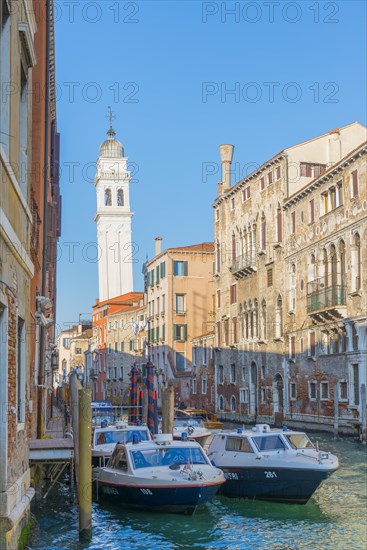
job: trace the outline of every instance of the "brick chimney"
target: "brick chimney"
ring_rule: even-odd
[[[161,252],[161,245],[163,238],[159,236],[158,235],[155,239],[155,254],[156,256],[160,254]]]

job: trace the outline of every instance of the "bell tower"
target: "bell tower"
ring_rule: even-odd
[[[112,126],[113,115],[109,107],[110,128],[107,133],[108,139],[102,143],[97,162],[97,169],[94,182],[97,199],[97,210],[94,220],[97,225],[99,296],[100,302],[133,291],[133,273],[132,269],[133,253],[133,248],[131,228],[131,219],[133,215],[130,209],[129,190],[130,174],[127,170],[127,159],[124,155],[124,149],[122,143],[115,138],[116,134]]]

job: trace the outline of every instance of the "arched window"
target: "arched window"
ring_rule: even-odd
[[[283,336],[283,310],[282,299],[280,295],[279,295],[277,299],[276,305],[275,320],[275,336],[279,338]]]
[[[266,214],[262,213],[261,220],[261,249],[264,250],[266,249],[266,241],[267,243],[266,234],[266,220],[265,215]]]
[[[308,282],[311,282],[316,280],[316,259],[314,254],[311,254],[310,261],[308,268]]]
[[[330,250],[331,273],[331,286],[336,287],[337,285],[337,265],[338,265],[335,245],[331,245]]]
[[[289,301],[289,305],[290,311],[295,311],[296,309],[296,267],[295,263],[291,263],[290,268],[290,286]]]
[[[340,275],[340,282],[341,286],[346,286],[345,273],[345,244],[343,240],[342,239],[339,243],[339,248],[338,246],[339,252],[339,259],[340,267],[339,271]]]
[[[247,339],[249,338],[249,313],[248,309],[247,304],[245,301],[244,320],[244,338]]]
[[[218,403],[220,412],[221,411],[225,410],[224,409],[224,399],[222,395],[220,395],[219,398]]]
[[[282,213],[280,205],[279,205],[277,209],[277,239],[278,243],[281,243],[282,241]]]
[[[124,193],[122,189],[119,189],[117,193],[117,205],[120,206],[124,206]]]
[[[236,412],[236,400],[235,396],[232,395],[231,398],[231,412]]]
[[[353,286],[353,290],[361,290],[362,266],[362,259],[361,244],[360,235],[356,232],[354,236],[353,249],[353,282],[352,280]]]
[[[265,340],[267,337],[267,313],[266,304],[265,300],[263,300],[261,306],[261,337]]]
[[[328,286],[329,277],[328,268],[329,270],[328,262],[328,258],[326,249],[324,249],[322,253],[322,264],[324,283],[324,287],[327,288]]]
[[[257,338],[258,338],[259,333],[258,332],[258,303],[256,299],[255,298],[254,305],[254,337]]]
[[[104,199],[104,205],[107,206],[111,206],[112,204],[111,188],[110,190],[109,188],[105,190]]]

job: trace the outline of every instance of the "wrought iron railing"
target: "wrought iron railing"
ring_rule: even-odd
[[[319,281],[314,281],[308,284],[307,303],[307,310],[309,313],[338,306],[346,305],[346,290],[345,286],[339,285],[334,285],[326,287]]]
[[[252,266],[256,266],[256,254],[252,253],[248,254],[247,254],[239,256],[234,260],[229,270],[233,273],[252,267]]]

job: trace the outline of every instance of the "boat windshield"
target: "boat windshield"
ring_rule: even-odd
[[[97,440],[96,444],[99,445],[122,442],[132,442],[134,437],[138,441],[146,441],[149,439],[148,430],[113,430],[109,431],[105,431],[101,432],[97,435]]]
[[[190,419],[180,418],[178,419],[174,419],[174,427],[195,427],[195,428],[199,427],[203,427],[203,423],[201,419],[194,418]]]
[[[175,464],[185,464],[189,463],[194,464],[206,464],[208,463],[201,448],[194,448],[172,447],[170,446],[157,449],[130,450],[130,454],[133,466],[136,469],[148,467],[160,467]]]
[[[252,439],[259,451],[270,451],[285,450],[286,446],[279,435],[263,435],[265,436],[252,437]]]
[[[314,446],[306,434],[302,433],[303,434],[295,434],[287,435],[285,436],[288,441],[293,449],[310,449],[314,448]]]

